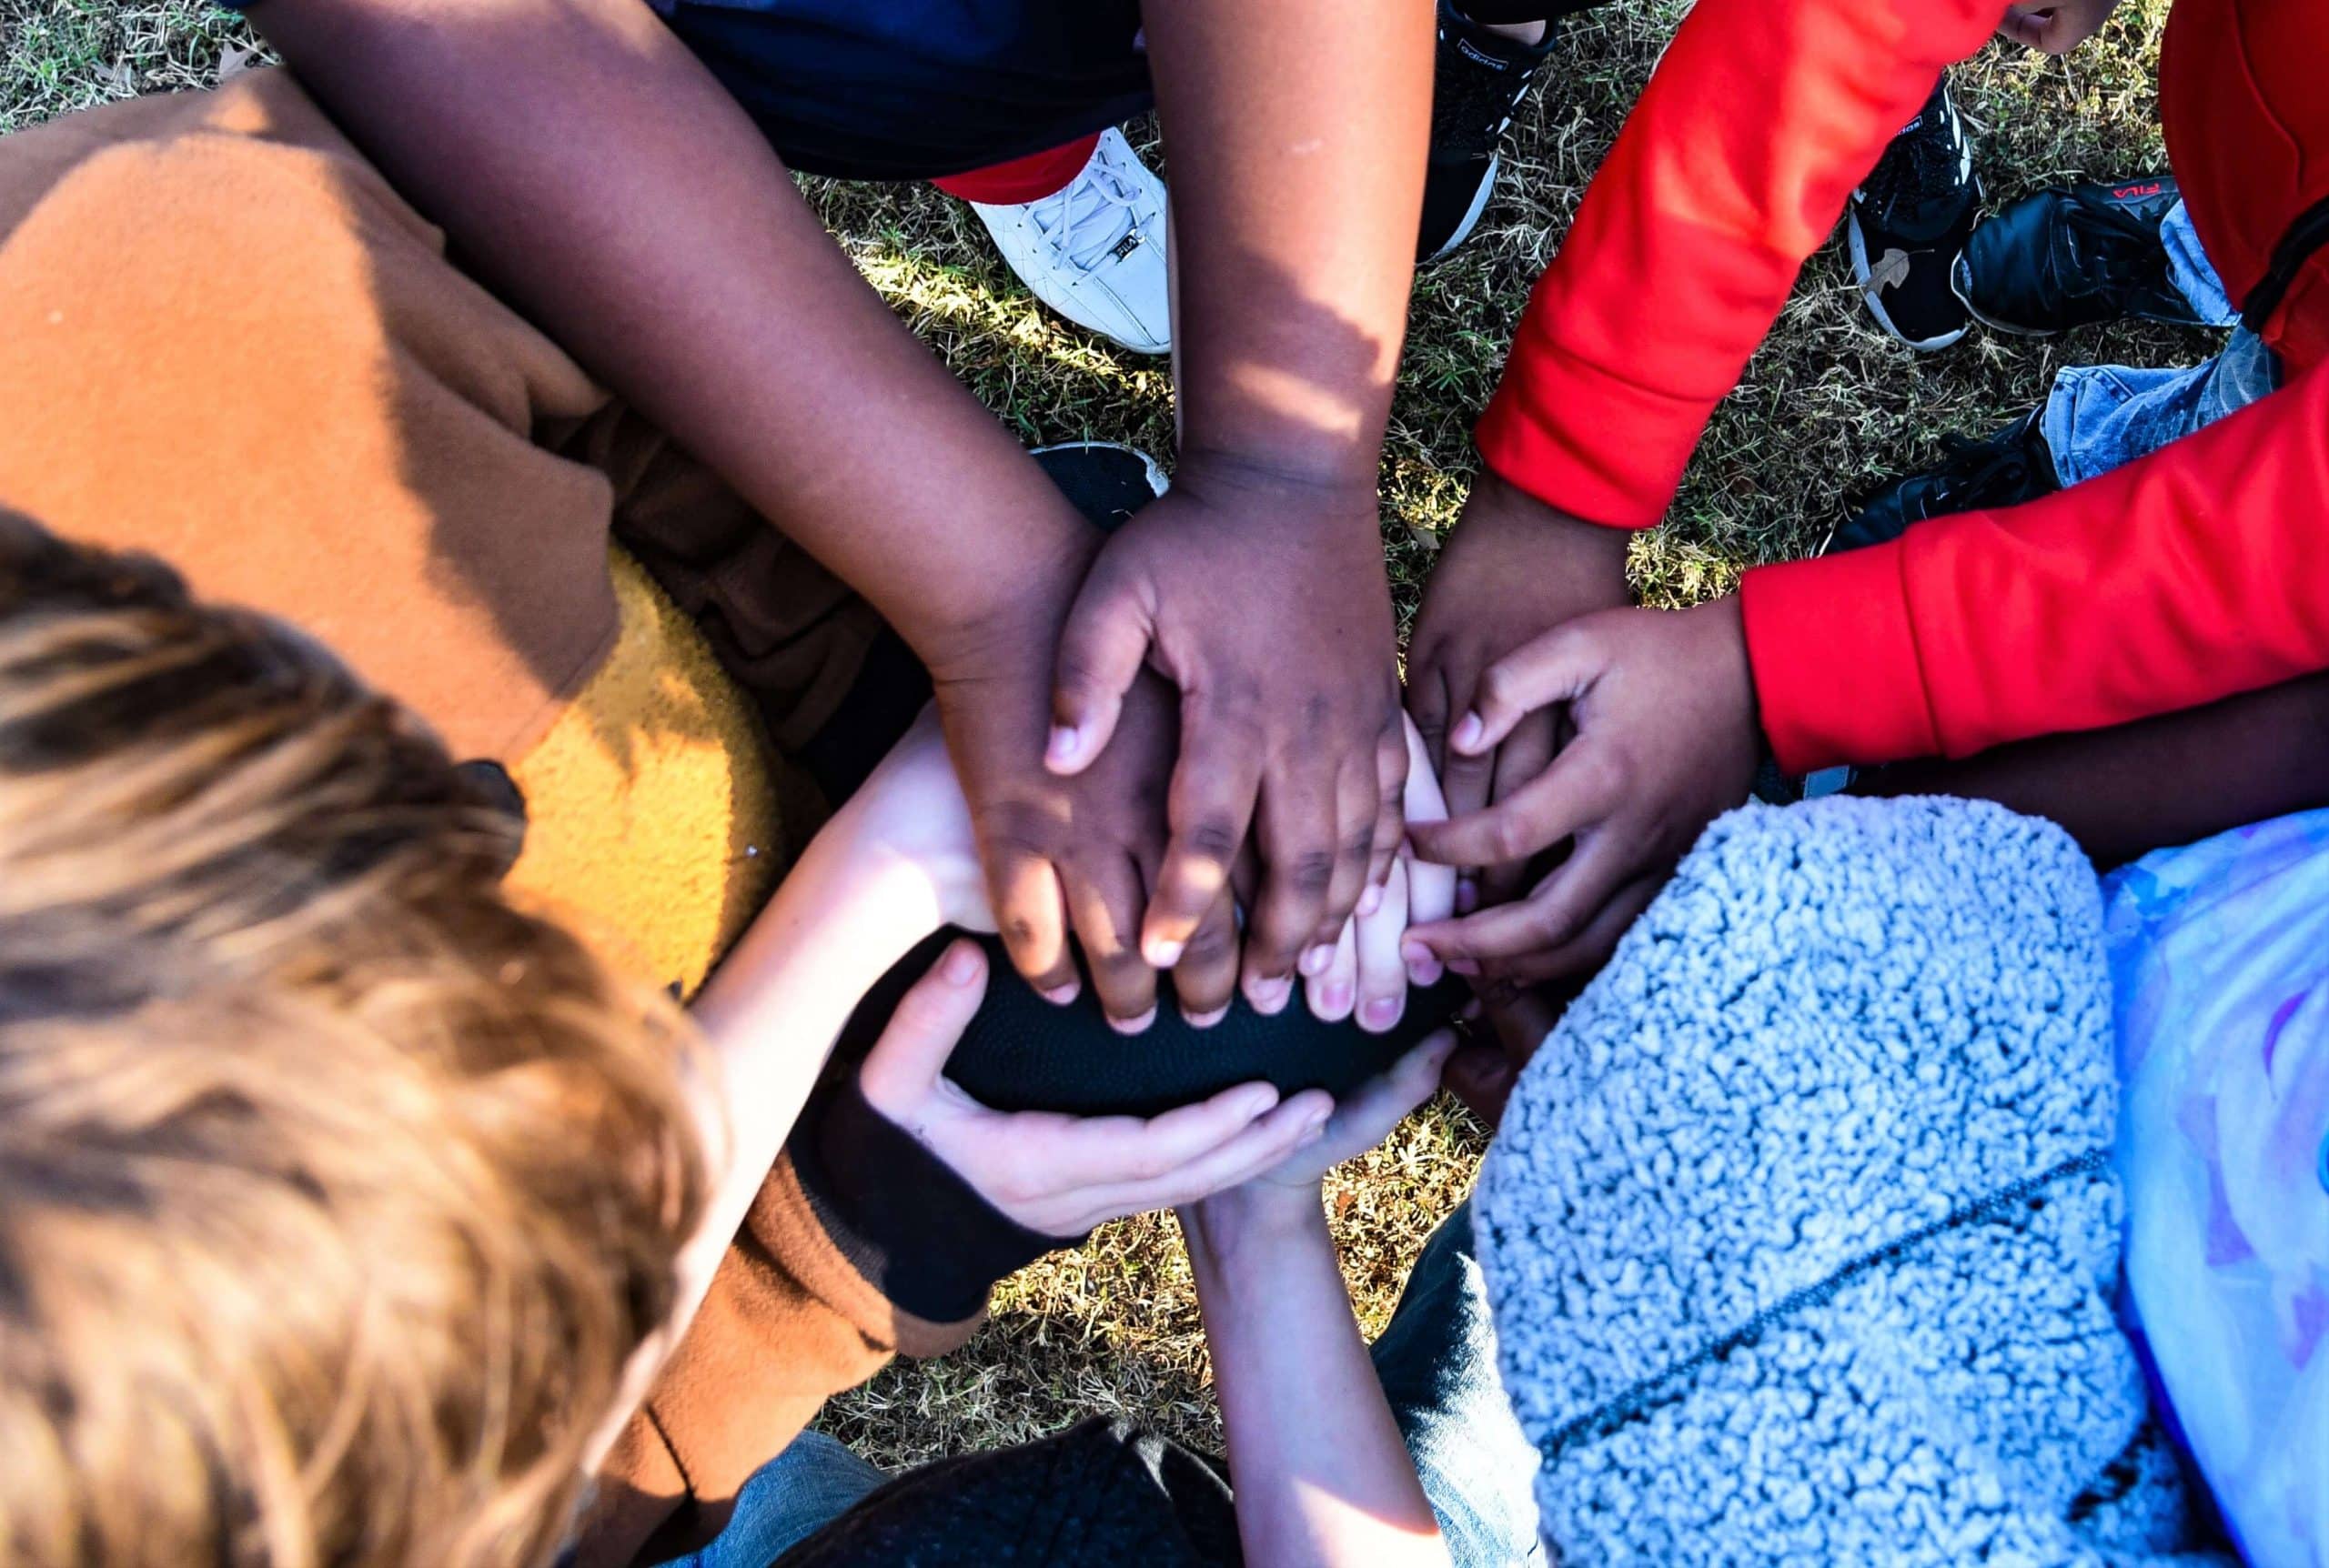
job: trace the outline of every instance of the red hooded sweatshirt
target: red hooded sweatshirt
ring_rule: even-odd
[[[1922,523],[1890,545],[1749,572],[1741,605],[1767,737],[1788,769],[1973,752],[2021,738],[2123,723],[2329,668],[2329,256],[2313,255],[2263,326],[2287,370],[2284,388],[2241,413],[2112,473],[2025,506]],[[1550,503],[1611,527],[1647,528],[1661,517],[1713,406],[1729,390],[1784,301],[1803,260],[1830,232],[1852,187],[1922,105],[1945,65],[1979,49],[2004,12],[1996,0],[1699,0],[1654,75],[1524,317],[1504,381],[1477,433],[1484,458],[1499,475]],[[2177,0],[2163,48],[2161,98],[2168,151],[2198,232],[2236,305],[2256,291],[2284,234],[2329,191],[2329,5],[2320,0]]]

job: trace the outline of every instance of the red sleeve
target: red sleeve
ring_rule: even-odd
[[[1925,755],[1963,756],[2016,739],[2131,722],[2329,668],[2329,369],[2315,369],[2252,407],[2143,459],[2030,505],[1922,523],[1890,545],[1750,571],[1742,587],[1742,609],[1765,730],[1782,767],[1797,772],[1840,762],[1877,763]]]
[[[1476,435],[1485,462],[1501,477],[1548,503],[1608,526],[1650,527],[1664,512],[1713,407],[1731,389],[1785,301],[1803,261],[1833,228],[1850,188],[1873,167],[1889,140],[1918,113],[1947,64],[1974,52],[2001,21],[2002,0],[1700,0],[1676,36],[1588,193],[1563,248],[1538,284],[1520,326],[1502,384]]]

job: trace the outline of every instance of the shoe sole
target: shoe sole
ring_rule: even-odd
[[[1029,457],[1038,457],[1050,452],[1095,450],[1127,452],[1140,458],[1144,467],[1144,476],[1153,494],[1161,498],[1169,488],[1169,479],[1162,466],[1154,456],[1143,449],[1126,443],[1102,441],[1073,441],[1054,443],[1029,449]]]
[[[1485,175],[1466,214],[1450,237],[1418,265],[1430,266],[1451,255],[1467,241],[1483,216],[1494,191],[1500,167],[1500,154],[1492,154]]]
[[[1971,317],[1985,328],[2003,335],[2031,339],[2042,339],[2060,336],[2060,328],[2033,328],[2008,323],[1988,317],[1974,304],[1964,283],[1971,275],[1961,254],[1952,264],[1949,280],[1951,292],[1965,308]]]
[[[1848,215],[1847,239],[1852,269],[1866,305],[1884,333],[1916,352],[1935,352],[1955,345],[1965,336],[1968,327],[1960,327],[1948,334],[1923,341],[1908,336],[1890,317],[1870,286],[1870,272],[1864,236],[1855,213]]]

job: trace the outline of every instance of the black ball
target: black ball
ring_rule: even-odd
[[[1304,1007],[1300,995],[1277,1017],[1261,1016],[1239,996],[1226,1018],[1207,1030],[1192,1029],[1180,1016],[1167,980],[1163,983],[1158,1019],[1142,1034],[1125,1037],[1110,1029],[1091,987],[1066,1008],[1047,1003],[1016,975],[998,938],[981,937],[993,970],[986,998],[949,1061],[946,1075],[979,1101],[1002,1111],[1044,1111],[1083,1115],[1155,1115],[1249,1081],[1268,1081],[1287,1096],[1307,1089],[1324,1089],[1338,1100],[1386,1070],[1463,1005],[1469,990],[1452,976],[1429,990],[1411,991],[1401,1023],[1379,1036],[1349,1022],[1322,1023]],[[844,1032],[837,1060],[859,1061],[883,1029],[902,995],[962,933],[948,930],[919,945],[869,993]]]

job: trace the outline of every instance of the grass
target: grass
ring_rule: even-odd
[[[2203,336],[2129,325],[2043,344],[1975,333],[1950,354],[1921,358],[1878,334],[1860,305],[1838,243],[1815,256],[1778,326],[1710,426],[1666,527],[1637,543],[1631,567],[1645,599],[1686,604],[1729,588],[1745,566],[1802,553],[1842,517],[1846,497],[1871,478],[1926,462],[1945,433],[1984,433],[2037,401],[2062,362],[2186,363],[2211,350]],[[1556,250],[1585,186],[1686,5],[1678,0],[1621,0],[1577,21],[1548,82],[1512,130],[1500,195],[1467,250],[1420,277],[1382,483],[1386,548],[1403,618],[1411,614],[1437,538],[1452,523],[1469,478],[1468,427],[1489,394],[1530,284]],[[992,1322],[965,1350],[934,1363],[897,1367],[829,1408],[823,1422],[890,1466],[1050,1432],[1086,1413],[1123,1412],[1199,1444],[1218,1442],[1194,1297],[1171,1219],[1154,1216],[1105,1228],[1084,1251],[1027,1270],[999,1292]],[[1001,264],[968,210],[926,188],[810,182],[809,195],[868,278],[979,397],[1029,440],[1101,437],[1170,450],[1172,388],[1159,362],[1124,354],[1043,313]],[[2129,0],[2100,40],[2063,62],[1994,46],[1955,75],[1993,200],[2061,182],[2161,167],[2153,74],[2168,0]],[[197,86],[252,46],[238,23],[195,1],[0,0],[0,133],[132,94]],[[1482,1131],[1445,1101],[1425,1109],[1383,1150],[1337,1173],[1328,1198],[1359,1315],[1370,1333],[1381,1329],[1420,1242],[1470,1184]]]

